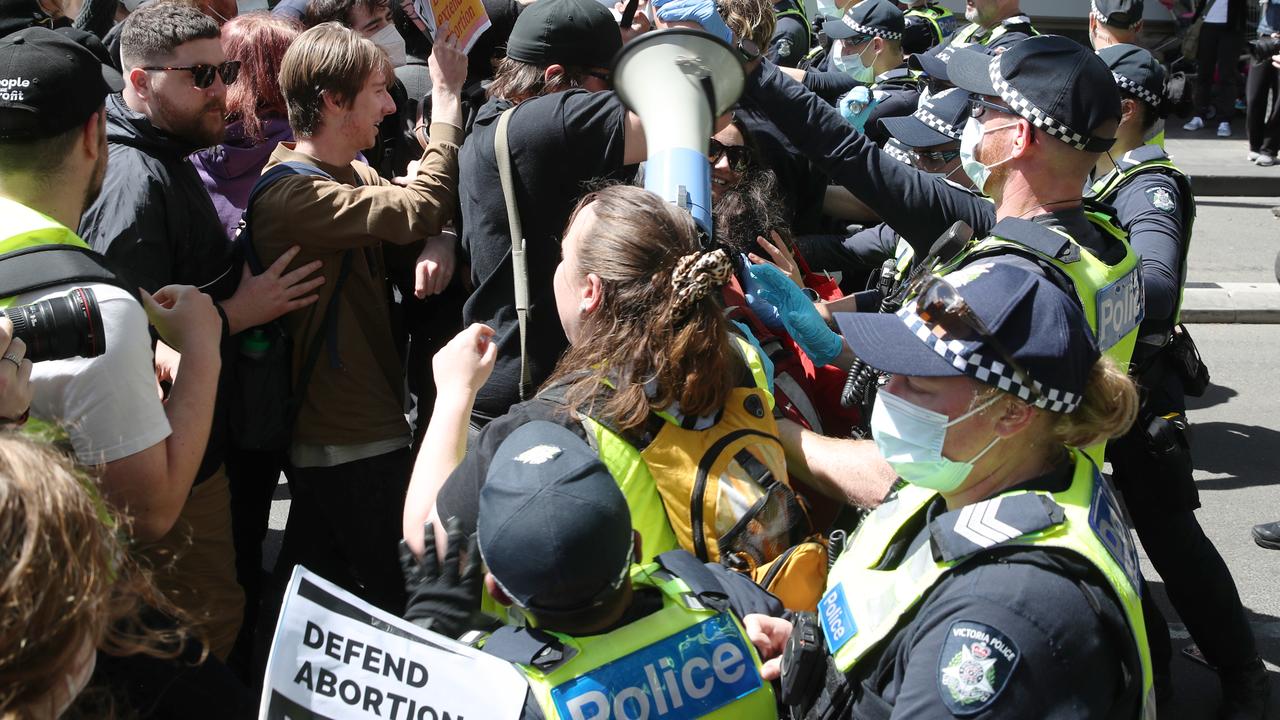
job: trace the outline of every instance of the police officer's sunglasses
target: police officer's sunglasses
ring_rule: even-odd
[[[915,164],[932,167],[936,167],[944,165],[958,158],[960,154],[959,150],[939,151],[924,152],[912,150],[908,153]]]
[[[949,338],[962,341],[978,341],[996,353],[1004,363],[1016,373],[1020,382],[1031,394],[1032,403],[1043,396],[1035,388],[1032,377],[1011,355],[996,338],[989,328],[971,308],[953,285],[942,277],[930,274],[921,278],[912,290],[915,295],[915,312],[926,324],[943,330]]]
[[[707,156],[711,166],[717,165],[721,158],[727,158],[730,167],[737,172],[743,172],[748,168],[750,161],[750,149],[744,145],[726,145],[715,139],[711,139]]]
[[[978,97],[971,98],[970,113],[970,117],[980,119],[988,109],[997,111],[1001,113],[1013,115],[1019,115],[1013,109],[1007,106],[997,104],[989,102]]]
[[[185,66],[156,66],[142,67],[141,70],[152,71],[186,71],[192,73],[194,87],[201,89],[206,89],[211,86],[216,76],[220,76],[224,84],[229,86],[236,82],[241,65],[241,61],[226,61],[218,65],[200,64]]]

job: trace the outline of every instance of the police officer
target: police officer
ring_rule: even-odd
[[[1144,7],[1143,0],[1091,0],[1089,23],[1089,38],[1092,45],[1097,51],[1112,45],[1123,44],[1136,45],[1143,26],[1142,18]]]
[[[951,82],[975,95],[960,145],[962,167],[977,189],[994,199],[994,205],[938,178],[904,166],[876,150],[870,141],[842,127],[819,99],[790,83],[780,81],[768,65],[750,78],[745,91],[812,161],[855,195],[912,244],[916,254],[924,258],[934,240],[958,219],[970,224],[977,240],[952,267],[996,254],[1002,262],[1018,262],[1070,289],[1080,302],[1105,352],[1123,367],[1129,363],[1141,313],[1141,277],[1136,258],[1113,221],[1083,206],[1082,189],[1100,154],[1111,146],[1120,112],[1120,93],[1105,63],[1077,43],[1059,36],[1039,36],[1022,41],[994,57],[970,48],[954,50],[947,70]],[[852,485],[884,481],[880,471],[861,472],[835,457],[852,451],[843,444],[827,458],[806,457],[808,464],[797,471],[807,481],[845,487],[849,496],[861,494]],[[786,444],[802,442],[784,424],[780,425]]]
[[[814,632],[812,615],[801,615],[784,658],[769,660],[766,677],[781,669],[782,698],[796,718],[1138,718],[1154,716],[1139,589],[1140,564],[1114,495],[1095,464],[1079,449],[1124,431],[1137,405],[1136,391],[1124,372],[1098,351],[1077,303],[1042,277],[1007,264],[983,262],[944,277],[929,276],[915,301],[896,314],[853,313],[836,316],[853,352],[893,377],[882,390],[871,422],[875,443],[901,479],[894,492],[863,522],[832,568]],[[786,620],[754,619],[770,633],[787,632]]]
[[[977,44],[992,48],[1007,47],[1027,38],[1039,35],[1032,25],[1032,20],[1019,9],[1017,0],[969,0],[966,4],[965,17],[970,23],[943,41],[942,45],[960,45]]]
[[[810,22],[803,2],[799,0],[777,0],[773,6],[775,21],[775,28],[769,45],[768,58],[780,66],[793,68],[806,57],[814,43]]]
[[[904,36],[904,51],[909,54],[922,53],[933,47],[938,45],[955,31],[958,21],[955,15],[950,9],[929,0],[911,0],[905,13],[906,29]]]
[[[1143,404],[1138,420],[1125,436],[1109,444],[1106,453],[1138,534],[1176,610],[1208,660],[1219,672],[1223,682],[1224,718],[1262,717],[1269,686],[1234,582],[1227,566],[1193,515],[1200,502],[1193,478],[1186,426],[1184,389],[1175,357],[1190,341],[1178,321],[1196,206],[1190,182],[1160,147],[1143,143],[1143,138],[1165,109],[1165,71],[1148,50],[1120,43],[1099,51],[1121,88],[1123,113],[1113,150],[1099,160],[1090,194],[1113,207],[1142,261],[1146,312],[1133,362],[1135,376],[1143,390]],[[1147,600],[1144,605],[1158,680],[1167,680],[1170,649],[1168,629],[1156,604]]]
[[[633,531],[627,501],[593,449],[567,428],[537,420],[519,428],[501,445],[481,494],[477,530],[479,550],[489,571],[483,580],[489,593],[525,620],[526,627],[504,626],[484,640],[484,651],[514,663],[527,677],[531,688],[523,718],[616,717],[659,717],[678,707],[685,717],[776,718],[775,694],[759,673],[760,660],[740,620],[748,613],[782,614],[780,603],[749,580],[718,565],[703,565],[683,550],[662,554],[650,565],[633,565],[641,540]]]

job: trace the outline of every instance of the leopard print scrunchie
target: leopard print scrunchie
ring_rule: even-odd
[[[693,253],[680,258],[672,274],[672,284],[674,292],[674,317],[678,320],[683,319],[697,303],[706,297],[714,289],[728,282],[733,270],[731,261],[727,253],[721,248],[707,253]]]

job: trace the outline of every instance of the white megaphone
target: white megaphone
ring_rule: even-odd
[[[712,235],[710,169],[707,154],[714,120],[729,109],[740,97],[745,79],[742,59],[736,50],[722,40],[700,29],[672,28],[648,33],[627,44],[616,57],[612,76],[615,90],[625,105],[639,116],[645,132],[647,151],[645,188],[688,210],[709,239]]]

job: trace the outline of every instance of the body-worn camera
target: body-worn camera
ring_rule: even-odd
[[[53,298],[28,305],[7,308],[4,312],[13,324],[15,336],[22,339],[27,347],[26,358],[34,362],[63,359],[79,356],[89,358],[96,357],[105,353],[105,332],[96,296],[91,288],[75,288],[64,296]]]
[[[825,673],[826,653],[825,642],[817,615],[812,612],[801,612],[795,617],[792,631],[783,654],[779,692],[779,700],[790,709],[791,717],[801,717],[820,689]]]

